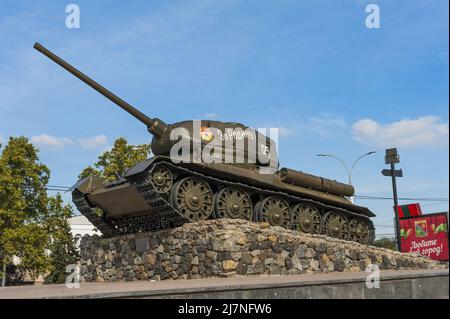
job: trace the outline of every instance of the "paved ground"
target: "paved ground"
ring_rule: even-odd
[[[105,283],[81,283],[81,287],[69,289],[64,285],[42,285],[0,288],[0,298],[92,298],[127,297],[177,295],[198,292],[209,292],[249,290],[273,288],[275,289],[304,286],[316,286],[332,284],[341,284],[361,282],[365,282],[368,273],[361,272],[357,273],[343,272],[345,273],[315,274],[294,275],[286,276],[242,277],[224,278],[214,278],[191,280],[140,281]],[[380,281],[441,276],[448,280],[448,269],[444,270],[381,271]]]

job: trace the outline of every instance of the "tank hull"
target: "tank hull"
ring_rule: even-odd
[[[283,169],[270,174],[262,174],[256,169],[227,164],[184,163],[173,164],[169,158],[164,156],[157,156],[138,164],[129,170],[120,180],[107,184],[95,178],[89,178],[76,184],[73,193],[75,205],[83,198],[92,211],[96,208],[101,209],[102,215],[96,223],[109,231],[102,231],[106,237],[139,231],[149,231],[175,227],[185,223],[207,218],[236,217],[268,222],[272,224],[292,229],[296,223],[301,231],[306,229],[316,233],[325,233],[329,235],[324,227],[330,228],[328,218],[337,214],[343,218],[346,226],[346,235],[337,234],[335,237],[351,240],[349,226],[357,220],[364,223],[368,233],[364,240],[355,240],[369,243],[373,241],[374,233],[373,225],[369,218],[376,216],[365,207],[354,205],[345,197],[287,182],[280,173]],[[179,202],[194,196],[195,188],[192,184],[191,191],[182,196],[178,194],[183,191],[190,180],[202,182],[212,196],[203,198],[206,214],[199,213],[189,216],[189,212],[182,212],[187,207],[196,207],[187,200],[184,207]],[[234,215],[232,209],[226,210],[227,199],[219,199],[225,196],[224,189],[232,196],[227,201],[244,206],[237,196],[232,197],[234,189],[245,195],[249,206],[246,213]],[[172,181],[167,191],[158,188],[154,175],[161,167],[170,172]],[[314,217],[320,219],[320,225],[315,229],[301,226],[301,216],[306,222]],[[279,206],[286,206],[284,210],[275,207],[278,213],[270,214],[270,201],[274,201]],[[294,220],[295,215],[294,208],[298,209],[301,208],[298,222]],[[305,217],[305,208],[314,208],[313,213]],[[226,212],[220,216],[220,211]],[[85,215],[89,218],[89,212]]]

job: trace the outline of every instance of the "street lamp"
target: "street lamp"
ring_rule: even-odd
[[[342,163],[346,170],[348,175],[348,184],[352,186],[352,182],[351,178],[353,170],[358,162],[364,157],[376,153],[376,151],[371,151],[362,155],[354,161],[350,169],[348,167],[343,160],[336,156],[331,154],[318,154],[315,156],[326,157],[330,157],[336,159],[340,162]],[[354,203],[354,196],[351,196],[350,199],[351,202]]]

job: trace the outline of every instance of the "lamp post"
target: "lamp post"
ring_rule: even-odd
[[[342,163],[345,168],[348,175],[348,184],[351,185],[352,185],[352,178],[351,180],[353,170],[358,162],[364,157],[376,153],[376,151],[371,151],[362,155],[354,161],[350,169],[348,167],[344,161],[338,157],[334,155],[330,154],[318,154],[315,156],[326,157],[330,157],[335,159]],[[351,203],[354,203],[354,196],[351,196],[350,199]]]

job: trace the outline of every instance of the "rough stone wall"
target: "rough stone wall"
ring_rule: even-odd
[[[280,275],[340,271],[364,271],[369,264],[377,264],[380,269],[426,269],[447,267],[423,257],[336,239],[321,235],[306,234],[271,226],[266,223],[258,223],[242,220],[220,219],[187,224],[175,229],[110,238],[84,237],[81,244],[81,279],[85,281],[98,281],[183,279],[240,275]]]

